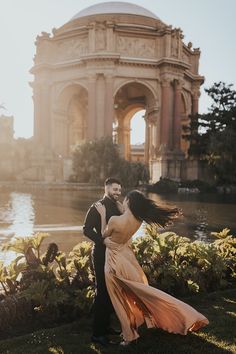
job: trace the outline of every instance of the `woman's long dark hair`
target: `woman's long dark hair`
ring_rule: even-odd
[[[173,219],[177,218],[181,213],[178,208],[161,207],[156,205],[154,201],[148,198],[141,192],[137,190],[133,190],[128,193],[126,197],[128,202],[128,205],[132,213],[137,220],[144,221],[149,224],[155,224],[160,227],[164,227],[171,223]]]

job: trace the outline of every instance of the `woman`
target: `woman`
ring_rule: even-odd
[[[185,335],[189,331],[195,331],[209,323],[207,318],[190,306],[179,300],[159,290],[148,285],[147,279],[130,246],[131,238],[139,228],[143,221],[149,224],[155,224],[162,227],[166,226],[170,222],[178,216],[178,209],[170,209],[158,207],[153,201],[147,198],[140,191],[131,191],[126,197],[123,203],[124,213],[120,216],[115,216],[111,217],[106,227],[105,209],[101,204],[97,204],[97,209],[101,216],[104,241],[106,248],[105,277],[108,291],[116,313],[120,321],[124,340],[120,345],[128,345],[139,337],[137,330],[140,325],[145,322],[148,328],[154,327],[161,328],[166,331]]]

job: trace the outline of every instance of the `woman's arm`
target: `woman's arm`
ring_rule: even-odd
[[[103,236],[104,231],[106,227],[106,211],[105,206],[100,202],[95,203],[94,205],[96,209],[100,215],[101,219],[101,233]]]

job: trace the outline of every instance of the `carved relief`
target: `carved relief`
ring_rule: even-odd
[[[171,44],[171,56],[177,58],[179,58],[180,54],[180,47],[181,39],[183,39],[183,37],[182,30],[178,28],[174,28],[176,29],[173,29],[171,33],[172,33]]]
[[[71,59],[75,59],[88,53],[88,43],[87,38],[73,38],[75,39],[70,39],[66,41],[65,40],[58,43],[57,48],[57,55],[56,53],[57,58],[66,60]]]
[[[122,54],[126,55],[127,56],[131,56],[149,58],[154,58],[155,56],[155,41],[154,39],[150,39],[125,37],[119,37],[118,40],[118,51]]]
[[[172,36],[171,47],[171,56],[175,58],[178,58],[179,54],[179,43],[178,39]]]

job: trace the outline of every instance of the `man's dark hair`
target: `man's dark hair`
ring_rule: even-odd
[[[121,182],[116,178],[110,177],[106,179],[105,182],[105,186],[108,185],[110,185],[114,183],[119,184],[121,186],[122,186]]]

